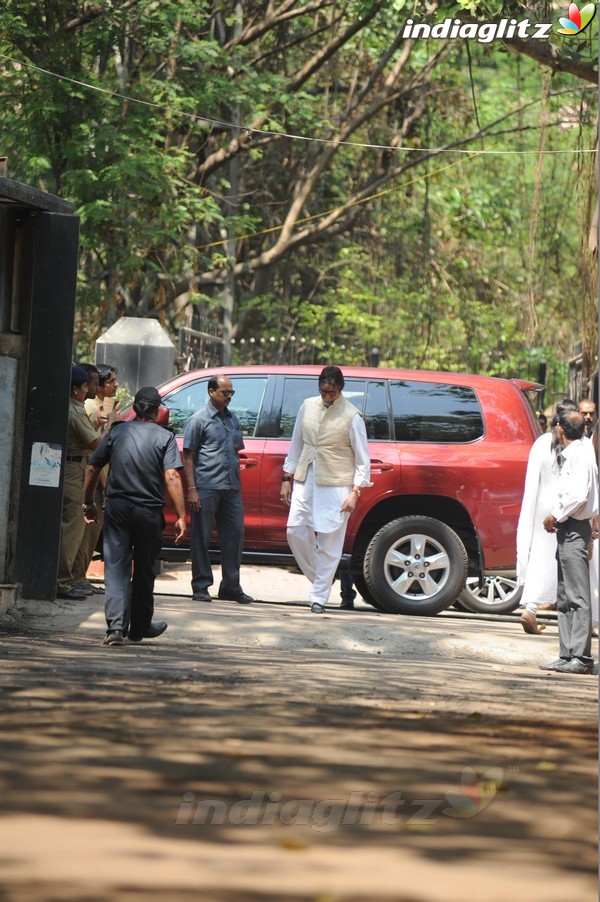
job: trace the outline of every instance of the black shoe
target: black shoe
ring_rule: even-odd
[[[139,642],[143,639],[152,639],[156,638],[165,632],[168,626],[167,622],[158,622],[154,623],[151,623],[147,630],[142,634],[129,633],[128,638],[130,642]]]
[[[345,610],[354,610],[354,602],[353,598],[343,598],[340,605],[340,609]]]
[[[568,661],[566,661],[561,665],[559,665],[555,668],[556,672],[574,674],[589,674],[593,673],[594,667],[593,663],[585,663],[578,658],[575,657]]]
[[[115,631],[108,632],[103,641],[102,645],[122,645],[124,640],[122,631],[118,630],[113,630]]]
[[[208,591],[202,590],[203,591],[194,592],[192,597],[194,601],[212,602],[212,598]]]
[[[71,600],[82,600],[87,598],[87,593],[82,590],[78,588],[73,587],[66,592],[62,593],[57,593],[57,598]]]
[[[562,666],[570,662],[571,659],[559,658],[549,664],[542,664],[538,665],[539,669],[546,671],[558,671],[562,669]]]
[[[229,600],[234,601],[241,604],[248,604],[253,603],[255,599],[248,595],[243,592],[234,595],[232,594],[223,594],[219,591],[218,598],[221,600]]]

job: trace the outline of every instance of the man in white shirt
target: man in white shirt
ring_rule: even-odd
[[[370,459],[365,425],[359,411],[343,397],[344,376],[337,366],[323,368],[318,381],[320,397],[307,399],[302,405],[296,420],[288,455],[284,463],[280,499],[290,506],[287,528],[288,543],[303,573],[310,581],[309,601],[312,613],[323,613],[342,553],[348,520],[358,501],[363,487],[370,486]]]
[[[598,474],[592,443],[582,439],[584,432],[584,418],[578,411],[565,411],[559,418],[558,433],[561,446],[560,471],[557,482],[557,495],[553,510],[544,520],[544,529],[557,534],[558,581],[557,605],[560,649],[560,658],[548,665],[540,665],[540,669],[575,674],[592,673],[594,662],[591,653],[591,611],[588,549],[592,533],[592,518],[598,515]]]

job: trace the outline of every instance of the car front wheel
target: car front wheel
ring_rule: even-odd
[[[390,522],[375,534],[367,549],[364,562],[364,573],[368,588],[384,609],[395,614],[433,615],[451,606],[465,585],[468,563],[467,553],[459,536],[448,525],[429,517],[407,516]]]
[[[469,611],[475,613],[486,613],[501,614],[510,613],[516,609],[522,596],[523,588],[517,584],[516,579],[497,575],[485,576],[483,588],[479,586],[479,581],[477,577],[469,577],[464,588],[459,597],[460,604]]]

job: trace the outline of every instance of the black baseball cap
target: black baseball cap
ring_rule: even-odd
[[[134,398],[134,406],[140,402],[146,402],[145,407],[159,407],[161,404],[161,396],[155,387],[147,386],[139,389]]]

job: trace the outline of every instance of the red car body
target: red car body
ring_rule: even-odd
[[[405,555],[407,547],[398,537],[379,549],[380,564],[374,565],[378,533],[391,523],[415,525],[411,537],[414,552],[416,536],[427,535],[432,520],[452,531],[465,549],[470,575],[514,570],[516,529],[529,450],[540,430],[525,391],[541,389],[537,384],[482,376],[440,372],[344,367],[347,398],[360,407],[368,426],[373,486],[363,491],[348,526],[344,550],[361,592],[377,606],[397,612],[433,613],[443,599],[445,608],[459,593],[449,584],[414,601],[414,592],[401,590],[394,555]],[[237,392],[230,405],[243,422],[245,448],[240,454],[242,487],[245,515],[245,561],[281,563],[290,559],[286,536],[287,507],[280,502],[280,481],[295,416],[302,399],[316,394],[320,366],[235,366],[183,373],[158,387],[181,446],[184,420],[208,401],[206,383],[211,376],[229,375]],[[173,544],[175,512],[167,505],[164,556],[182,558],[182,549]],[[446,550],[446,541],[434,531],[429,556],[434,567],[433,549]],[[388,573],[384,579],[374,575],[374,566]],[[454,565],[448,564],[448,579]]]

